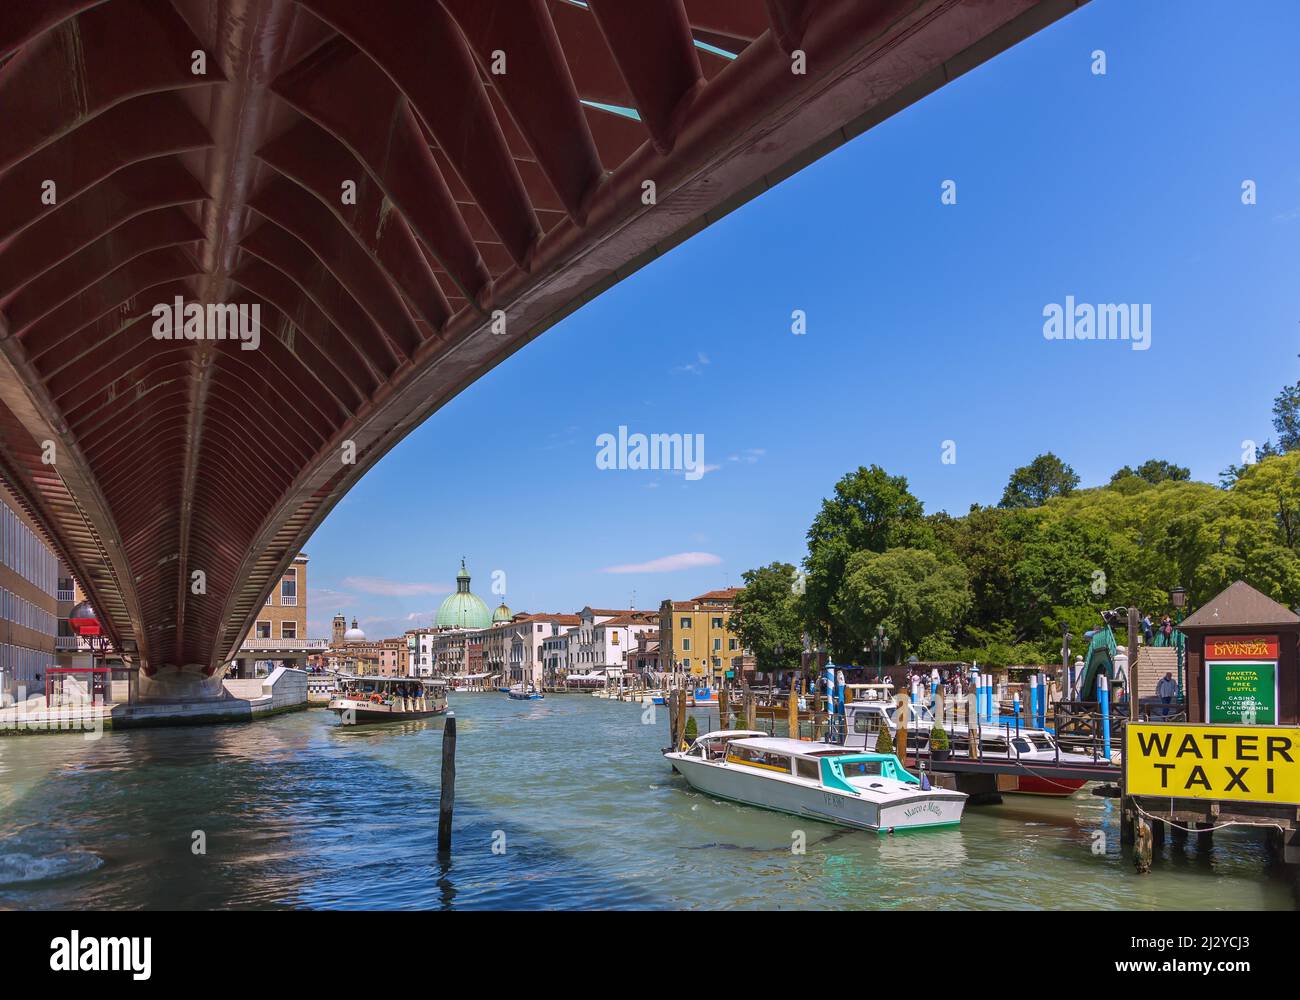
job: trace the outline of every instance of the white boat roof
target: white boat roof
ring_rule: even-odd
[[[698,736],[697,740],[713,739],[725,737],[740,738],[767,737],[766,733],[762,731],[740,730],[719,730],[708,732]]]
[[[787,738],[771,737],[765,735],[760,738],[748,738],[736,740],[736,744],[744,747],[761,750],[807,755],[833,751],[837,753],[855,753],[860,751],[847,749],[840,745]]]

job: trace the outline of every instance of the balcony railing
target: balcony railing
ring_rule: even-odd
[[[330,646],[327,640],[255,638],[244,640],[241,648],[245,650],[298,650],[302,649],[315,650],[325,650]]]
[[[72,602],[75,598],[75,591],[70,589],[68,590],[59,589],[57,592],[57,600],[61,602]]]

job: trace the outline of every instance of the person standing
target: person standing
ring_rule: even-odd
[[[1157,685],[1157,694],[1162,703],[1162,717],[1167,718],[1171,714],[1173,701],[1177,691],[1177,685],[1172,676],[1172,672],[1167,672]]]

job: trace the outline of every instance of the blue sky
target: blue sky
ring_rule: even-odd
[[[1300,81],[1294,71],[1300,4],[1097,0],[837,150],[626,280],[500,365],[427,421],[379,463],[326,520],[308,545],[310,633],[323,636],[335,610],[358,617],[372,637],[427,623],[466,556],[477,593],[494,606],[490,575],[504,573],[505,599],[515,610],[575,610],[584,605],[649,607],[739,581],[744,570],[776,560],[799,561],[808,524],[840,475],[872,462],[906,478],[929,512],[997,502],[1011,469],[1050,449],[1072,464],[1086,485],[1103,484],[1116,468],[1155,456],[1178,462],[1206,481],[1241,458],[1241,441],[1270,437],[1270,403],[1282,384],[1300,379]],[[596,469],[596,438],[623,425],[633,432],[703,434],[708,473],[692,483],[679,474]],[[1043,337],[1043,308],[1070,295],[1085,303],[1150,303],[1151,349],[1137,352],[1126,342],[1050,342]],[[957,204],[941,205],[941,183],[956,181]],[[1241,183],[1256,182],[1258,204],[1242,205]],[[790,332],[794,309],[806,311],[807,334]],[[1106,75],[1091,73],[1093,50],[1106,52]],[[943,441],[956,442],[956,464],[941,462]]]

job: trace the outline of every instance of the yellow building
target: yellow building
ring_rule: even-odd
[[[247,640],[301,640],[307,638],[307,570],[308,556],[300,553],[267,598],[266,602],[248,636]]]
[[[745,667],[745,655],[740,638],[730,630],[731,617],[735,612],[735,598],[745,588],[731,587],[702,594],[688,601],[663,601],[660,608],[660,637],[662,670],[683,670],[696,677],[706,677],[715,684],[727,678],[728,671],[736,681]]]

